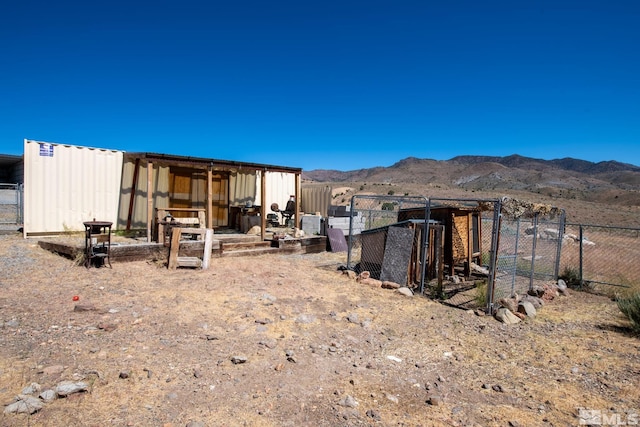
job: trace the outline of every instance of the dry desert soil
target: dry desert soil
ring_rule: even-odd
[[[1,426],[547,426],[579,426],[580,407],[626,423],[640,411],[640,341],[610,298],[575,291],[546,304],[535,318],[509,327],[489,317],[450,307],[421,296],[406,297],[394,291],[362,284],[337,270],[347,261],[344,253],[216,258],[209,270],[179,269],[171,272],[160,262],[115,263],[112,268],[83,268],[71,260],[41,249],[36,242],[13,235],[0,237],[0,400],[9,406],[33,382],[44,392],[68,381],[86,385],[86,390],[53,400],[32,414],[1,414]]]

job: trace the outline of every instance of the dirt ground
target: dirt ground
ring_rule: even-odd
[[[598,411],[625,422],[640,411],[640,339],[632,334],[615,303],[608,298],[575,292],[546,304],[535,319],[508,327],[491,318],[440,304],[420,296],[406,297],[394,291],[362,285],[336,269],[346,262],[346,254],[271,255],[214,259],[211,270],[167,269],[157,262],[114,263],[113,268],[87,269],[38,247],[36,241],[0,235],[0,399],[5,406],[34,381],[47,390],[64,380],[87,382],[89,390],[52,401],[34,414],[2,414],[1,426],[432,426],[579,426],[579,408]]]

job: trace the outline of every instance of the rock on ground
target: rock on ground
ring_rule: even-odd
[[[522,320],[521,319],[508,309],[503,307],[502,307],[497,310],[497,311],[495,315],[495,318],[501,322],[507,324],[514,324],[518,323]]]

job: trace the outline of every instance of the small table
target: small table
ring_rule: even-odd
[[[112,268],[110,261],[110,246],[112,222],[102,221],[94,221],[88,221],[83,223],[85,227],[85,267],[89,268],[92,264],[97,267],[107,264]]]

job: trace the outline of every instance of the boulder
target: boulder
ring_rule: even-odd
[[[545,301],[550,301],[554,299],[555,297],[559,296],[559,292],[556,285],[555,284],[551,285],[549,285],[545,284],[542,288],[543,289],[543,293],[540,297]]]
[[[382,286],[382,282],[380,280],[372,278],[368,278],[366,279],[361,279],[360,278],[359,283],[368,285],[374,287],[380,287]]]
[[[545,288],[544,288],[540,286],[533,286],[530,290],[529,288],[528,294],[535,297],[542,298],[545,293]]]
[[[39,395],[40,399],[41,399],[45,402],[50,402],[56,399],[57,395],[55,391],[51,389],[49,389],[42,391]]]
[[[32,414],[40,410],[44,407],[44,402],[37,398],[32,396],[24,395],[19,395],[17,398],[18,400],[6,406],[4,410],[5,414],[17,413],[21,413]]]
[[[513,313],[517,312],[518,303],[517,302],[515,298],[501,298],[498,302],[499,302],[499,304],[508,309]]]
[[[495,318],[501,322],[507,324],[514,324],[518,323],[522,320],[521,319],[508,309],[503,307],[502,307],[497,310],[497,311],[495,315]]]
[[[261,233],[261,227],[256,225],[256,226],[251,227],[246,233],[248,235],[260,235]]]
[[[523,295],[521,302],[524,301],[530,302],[536,310],[540,309],[544,306],[544,302],[541,298],[526,294],[528,295]]]
[[[368,271],[363,271],[359,273],[358,280],[365,280],[370,278],[370,272]]]
[[[341,399],[338,403],[338,405],[351,408],[355,408],[355,407],[359,406],[359,402],[354,398],[350,395],[346,395],[345,397]]]
[[[346,275],[351,279],[356,279],[357,277],[357,275],[354,271],[350,270],[343,270],[343,272],[342,273]]]
[[[557,283],[557,287],[560,292],[561,292],[567,289],[567,285],[565,281],[562,279],[558,279]]]
[[[381,287],[387,289],[397,289],[401,287],[400,284],[394,282],[388,281],[383,281]]]
[[[403,295],[408,296],[410,297],[414,295],[413,291],[407,287],[401,287],[395,290],[397,292]]]
[[[579,238],[577,235],[569,233],[567,233],[563,235],[563,241],[570,240],[574,242],[579,242]]]
[[[563,279],[558,279],[557,285],[557,289],[560,294],[563,295],[567,296],[569,294],[568,289],[568,287],[566,283]]]
[[[82,392],[87,390],[89,386],[87,383],[81,381],[79,382],[66,381],[62,381],[55,387],[55,391],[58,396],[62,397],[67,396],[74,393]]]
[[[231,356],[231,361],[234,365],[243,364],[247,362],[247,357],[241,355]]]
[[[41,385],[37,383],[33,382],[28,386],[24,388],[23,389],[21,393],[23,395],[28,395],[36,393],[40,391],[41,389]]]
[[[481,274],[489,276],[489,271],[487,268],[480,266],[475,263],[471,262],[473,263],[470,263],[470,269],[475,272]]]
[[[530,318],[535,318],[535,317],[537,313],[536,309],[530,301],[528,301],[524,300],[519,303],[517,308],[518,312],[523,314]]]

